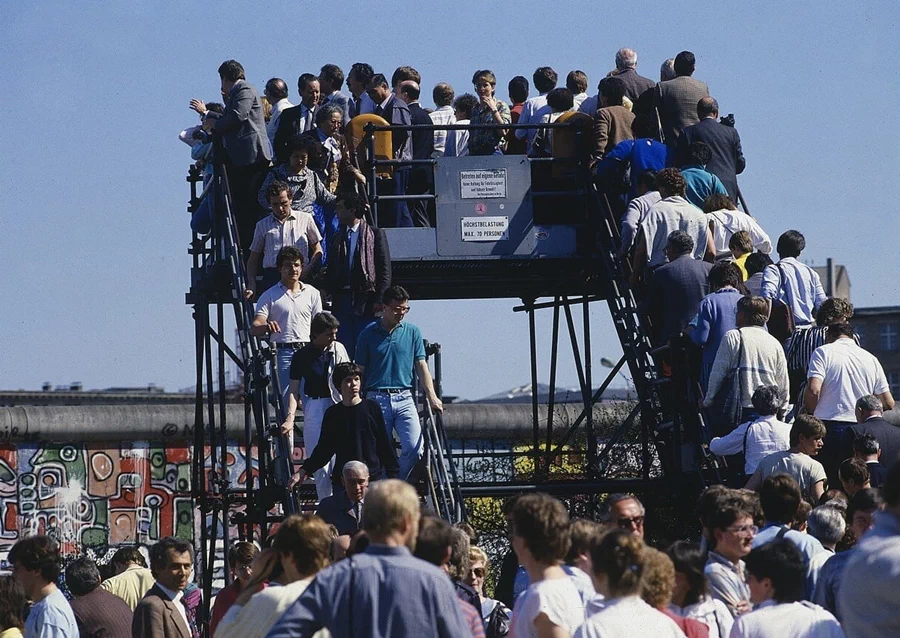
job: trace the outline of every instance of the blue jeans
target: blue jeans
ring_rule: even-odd
[[[277,374],[281,395],[285,409],[287,408],[287,394],[290,382],[290,368],[292,359],[295,352],[292,348],[277,348],[276,352]],[[273,386],[272,399],[274,403],[274,388]]]
[[[405,390],[399,393],[391,393],[381,390],[370,390],[366,396],[378,403],[382,410],[386,426],[387,437],[392,438],[392,432],[396,432],[401,444],[401,452],[399,460],[399,478],[405,480],[423,455],[423,441],[421,428],[415,403],[409,390]]]

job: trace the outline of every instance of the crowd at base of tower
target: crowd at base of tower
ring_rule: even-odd
[[[245,79],[243,66],[230,59],[219,68],[224,105],[191,101],[203,123],[181,135],[202,167],[225,163],[249,279],[245,296],[257,303],[252,331],[276,343],[278,376],[287,411],[282,431],[292,436],[297,409],[304,410],[304,440],[311,453],[293,480],[314,479],[319,502],[316,515],[288,516],[268,539],[233,544],[227,557],[233,583],[217,594],[208,619],[196,584],[192,544],[169,536],[151,547],[149,565],[137,550],[121,549],[106,566],[81,557],[66,565],[64,595],[58,544],[46,535],[23,538],[9,551],[10,574],[0,576],[0,638],[92,635],[188,638],[270,636],[599,637],[899,636],[900,523],[900,431],[881,417],[895,403],[878,359],[859,346],[851,323],[853,308],[845,299],[827,298],[817,274],[799,260],[806,239],[796,229],[783,232],[774,246],[759,222],[738,208],[737,176],[746,168],[739,136],[703,83],[693,79],[695,57],[687,51],[664,63],[659,84],[637,74],[637,53],[624,48],[592,97],[583,71],[569,72],[564,90],[550,66],[534,71],[535,98],[521,75],[508,82],[512,107],[495,97],[497,78],[487,69],[473,74],[474,95],[459,95],[444,81],[434,86],[435,111],[418,104],[422,79],[413,67],[399,67],[389,81],[366,63],[354,64],[346,80],[352,97],[340,92],[345,76],[336,64],[299,76],[300,105],[291,105],[284,80],[269,79],[263,99]],[[620,258],[657,345],[673,344],[694,352],[687,370],[714,434],[708,448],[743,469],[740,489],[716,485],[703,491],[696,506],[702,536],[655,549],[643,540],[644,520],[655,516],[632,494],[603,495],[600,520],[571,520],[562,502],[540,492],[510,498],[503,506],[511,548],[497,566],[478,545],[479,531],[463,524],[454,527],[425,510],[409,481],[422,454],[422,433],[412,396],[414,368],[431,408],[443,410],[427,367],[421,332],[405,318],[412,308],[408,293],[390,280],[390,250],[381,227],[435,226],[434,207],[428,199],[388,200],[371,224],[366,196],[369,157],[347,133],[352,118],[373,113],[390,125],[496,124],[494,128],[462,130],[392,130],[391,158],[402,161],[445,156],[511,154],[552,155],[552,129],[508,129],[502,125],[551,123],[574,109],[591,117],[591,172],[621,226]],[[389,176],[378,176],[378,194],[415,196],[430,192],[433,176],[419,165],[398,166]],[[217,211],[204,199],[191,219],[194,232],[209,233]],[[663,350],[657,363],[666,370],[673,362]]]

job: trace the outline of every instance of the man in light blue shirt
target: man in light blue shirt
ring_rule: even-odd
[[[827,297],[818,274],[810,267],[796,260],[805,248],[805,238],[799,231],[789,230],[781,235],[777,243],[777,251],[781,259],[777,265],[770,265],[764,270],[760,296],[768,300],[777,299],[791,307],[797,328],[814,324],[816,312]]]
[[[406,479],[422,456],[423,442],[420,423],[412,393],[414,367],[422,383],[427,399],[433,410],[443,412],[443,406],[435,391],[426,358],[423,339],[418,326],[401,320],[409,311],[409,293],[400,286],[390,286],[383,295],[384,314],[381,319],[367,326],[358,337],[354,359],[363,372],[363,387],[366,397],[377,401],[381,406],[389,438],[395,430],[401,443],[400,466],[400,479]]]
[[[9,552],[8,559],[12,566],[13,575],[20,583],[29,599],[34,603],[26,622],[24,634],[26,638],[79,638],[80,634],[73,611],[65,597],[56,585],[60,568],[59,547],[56,541],[47,536],[37,535],[18,541]]]
[[[544,116],[550,114],[551,110],[547,103],[547,94],[557,86],[558,74],[550,67],[539,67],[533,74],[534,87],[540,92],[538,96],[526,100],[517,124],[541,124]],[[523,129],[514,129],[515,138],[527,141],[526,153],[530,154],[535,137],[540,129],[536,128]]]
[[[825,550],[821,543],[813,536],[793,530],[789,527],[795,516],[802,497],[798,483],[788,474],[775,474],[765,479],[760,488],[760,502],[766,522],[753,539],[752,547],[755,548],[783,537],[794,543],[802,553],[807,570],[813,556]]]
[[[420,514],[418,497],[413,487],[397,479],[386,479],[372,486],[367,493],[362,514],[362,526],[372,543],[365,552],[341,561],[319,573],[297,601],[291,605],[268,633],[267,638],[309,637],[325,626],[334,638],[365,636],[376,638],[396,636],[454,638],[471,635],[460,614],[451,580],[441,569],[411,555],[410,549],[417,539]]]

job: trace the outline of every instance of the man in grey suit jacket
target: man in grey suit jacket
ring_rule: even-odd
[[[344,94],[339,90],[344,81],[344,75],[342,70],[337,65],[331,64],[327,64],[322,67],[318,76],[322,98],[321,105],[332,104],[340,108],[343,114],[343,124],[345,127],[351,118],[349,96]]]
[[[332,495],[321,500],[315,513],[327,523],[334,525],[340,535],[352,535],[359,531],[363,504],[369,483],[369,471],[367,466],[360,461],[348,461],[342,469],[342,480],[344,487],[344,491],[338,491]]]
[[[622,48],[617,52],[615,60],[616,68],[616,77],[622,80],[626,88],[626,95],[633,103],[646,91],[655,87],[657,82],[640,75],[636,72],[637,60],[637,53],[633,50],[629,48]]]
[[[666,144],[675,148],[678,134],[684,127],[689,126],[698,122],[697,105],[701,98],[709,96],[707,85],[692,78],[695,67],[695,55],[688,51],[682,51],[676,56],[674,64],[676,75],[674,79],[658,83],[657,104],[664,131]]]
[[[225,158],[240,242],[245,249],[249,248],[256,222],[262,213],[257,200],[257,194],[270,164],[272,154],[267,134],[262,104],[256,90],[246,81],[242,65],[234,60],[228,60],[219,67],[222,94],[227,96],[224,113],[218,117],[212,112],[208,113],[203,129],[216,136],[221,136],[226,154]]]
[[[737,202],[737,175],[743,172],[746,166],[746,161],[743,155],[739,135],[734,127],[723,124],[718,121],[719,107],[715,99],[711,97],[705,97],[699,100],[697,107],[699,122],[683,129],[678,141],[678,156],[686,157],[691,144],[697,140],[708,144],[712,151],[712,159],[705,165],[706,170],[719,177],[733,202]]]
[[[151,548],[151,568],[157,581],[140,602],[134,612],[132,623],[132,634],[134,638],[191,638],[192,634],[187,615],[187,611],[182,602],[184,590],[188,585],[193,563],[193,551],[190,542],[174,537],[165,537]]]

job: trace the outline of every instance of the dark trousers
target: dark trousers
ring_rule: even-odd
[[[435,227],[435,200],[411,200],[408,204],[414,226],[419,227]],[[424,195],[432,192],[432,183],[433,179],[430,167],[426,169],[416,167],[411,170],[407,192],[411,195]]]
[[[857,423],[849,422],[826,420],[824,423],[826,427],[826,434],[823,440],[823,445],[816,458],[824,467],[828,478],[828,488],[841,487],[838,475],[838,468],[842,460],[842,444],[844,435],[847,429]]]
[[[244,166],[227,165],[227,171],[238,235],[239,244],[247,254],[252,241],[256,223],[268,211],[263,211],[258,201],[258,194],[269,168],[268,161]]]
[[[403,200],[378,201],[377,207],[378,217],[377,221],[380,227],[387,228],[412,227],[413,223],[407,202]],[[406,195],[409,178],[409,168],[396,168],[391,179],[379,179],[377,185],[377,191],[379,195]]]
[[[337,339],[346,349],[351,360],[355,360],[355,350],[359,334],[367,326],[373,322],[375,318],[374,314],[357,315],[353,312],[350,293],[342,291],[334,294],[332,300],[332,312],[340,323]]]

